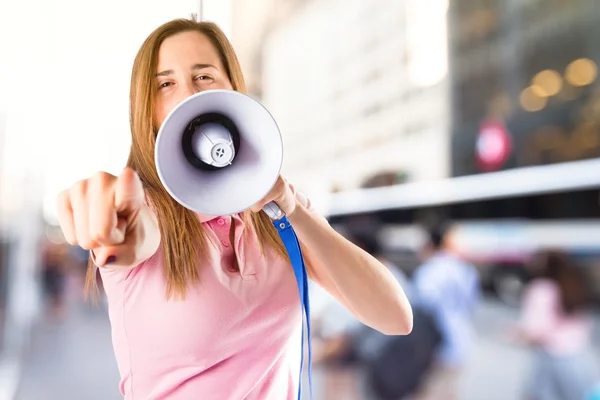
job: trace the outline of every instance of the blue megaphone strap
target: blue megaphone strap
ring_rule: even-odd
[[[291,262],[298,286],[301,305],[303,310],[303,318],[300,373],[298,396],[298,400],[301,400],[302,392],[302,375],[304,364],[304,347],[305,337],[304,335],[306,327],[308,353],[308,372],[310,396],[312,400],[312,356],[311,341],[310,318],[310,310],[308,280],[307,273],[299,242],[293,229],[286,216],[272,222],[277,229],[285,247]]]

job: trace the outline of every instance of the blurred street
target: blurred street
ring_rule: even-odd
[[[96,399],[108,400],[121,398],[118,389],[119,377],[111,343],[109,322],[105,309],[92,309],[71,305],[70,315],[63,321],[54,321],[46,317],[37,324],[32,335],[32,342],[22,367],[21,380],[16,399],[22,400],[55,399]]]
[[[111,345],[109,322],[104,309],[72,306],[69,317],[63,322],[40,321],[33,335],[33,342],[22,370],[21,381],[16,400],[22,400],[109,400],[121,398],[118,391],[118,375]],[[509,308],[489,298],[479,309],[476,324],[480,335],[477,342],[477,349],[463,382],[463,400],[515,400],[519,398],[520,389],[528,371],[528,352],[505,342],[501,336],[506,327],[516,317],[516,310]],[[315,369],[315,400],[325,400],[318,394],[323,372]],[[597,326],[595,342],[600,358],[600,339]],[[600,325],[600,318],[596,318],[596,325]]]

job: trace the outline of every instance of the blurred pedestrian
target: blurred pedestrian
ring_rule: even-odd
[[[67,252],[67,248],[65,244],[58,244],[46,239],[42,247],[42,267],[41,276],[44,298],[46,302],[48,316],[59,319],[65,316],[66,310],[65,298],[66,280],[66,270],[68,261]]]
[[[415,294],[414,307],[421,306],[429,310],[434,316],[441,332],[442,338],[435,364],[419,395],[419,399],[436,400],[453,400],[459,398],[458,388],[461,374],[469,358],[474,341],[473,315],[480,298],[480,282],[478,272],[474,266],[464,260],[459,256],[453,241],[452,230],[445,227],[435,227],[427,231],[427,242],[423,249],[424,263],[416,269],[413,277]]]
[[[532,348],[534,352],[534,359],[531,373],[526,390],[527,399],[536,400],[579,400],[585,398],[599,378],[597,363],[590,348],[593,325],[591,310],[591,293],[582,270],[570,257],[559,251],[543,251],[535,258],[533,268],[537,275],[526,287],[523,299],[521,320],[512,334],[516,339]]]

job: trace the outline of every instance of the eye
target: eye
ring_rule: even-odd
[[[199,81],[203,81],[212,80],[212,77],[208,75],[200,75],[196,77],[195,80]]]
[[[172,82],[164,82],[159,84],[159,88],[157,89],[161,90],[168,87],[172,85]]]

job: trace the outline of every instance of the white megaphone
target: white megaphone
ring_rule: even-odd
[[[263,105],[249,96],[233,90],[208,90],[191,96],[175,107],[165,119],[157,135],[155,150],[155,162],[160,180],[170,195],[183,206],[198,213],[215,216],[230,215],[246,210],[264,198],[276,183],[281,169],[283,157],[283,143],[279,129],[273,117]],[[272,202],[262,208],[274,221],[284,216],[278,206]]]

